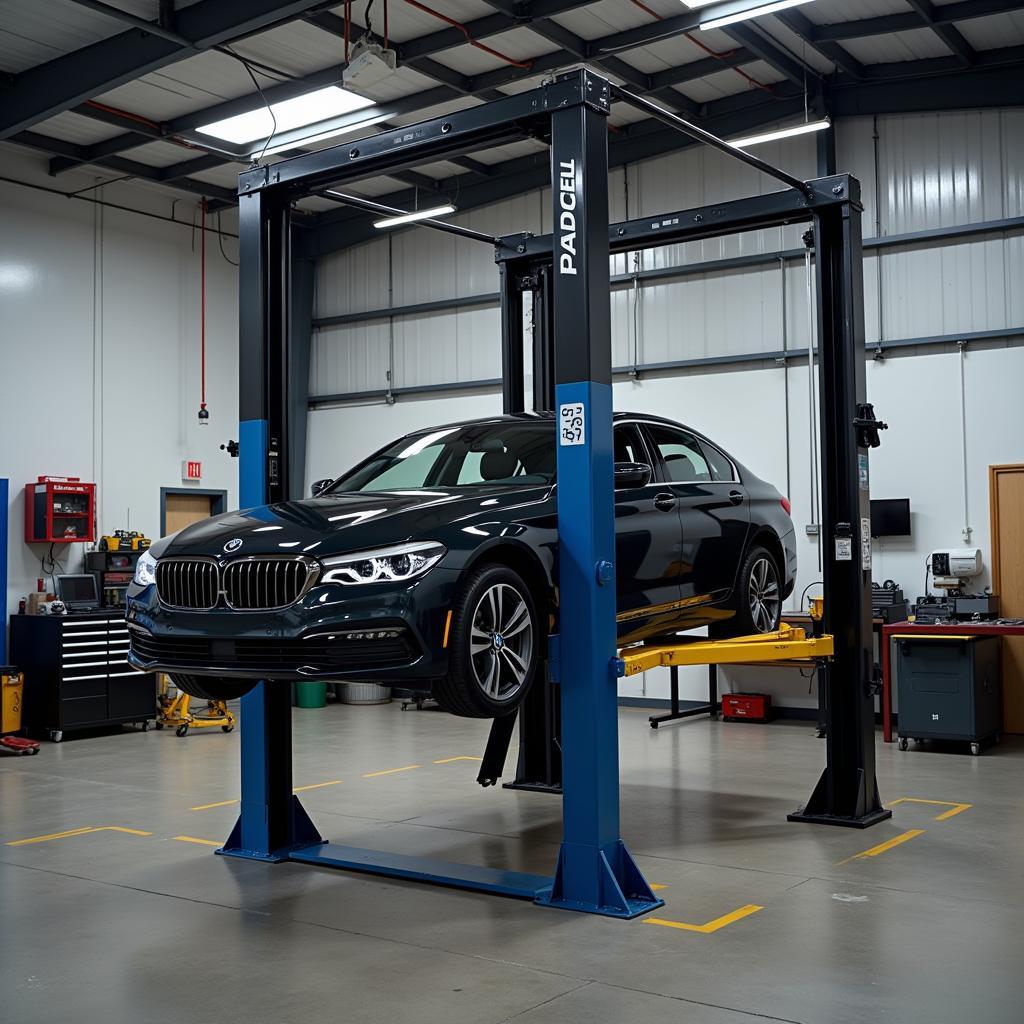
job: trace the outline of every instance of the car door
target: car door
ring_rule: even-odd
[[[656,633],[661,626],[671,623],[680,597],[679,583],[682,536],[676,500],[653,477],[652,456],[637,425],[633,423],[617,423],[614,428],[614,457],[616,463],[629,462],[652,465],[652,478],[646,486],[615,490],[617,613],[619,640],[626,643]]]
[[[656,470],[660,476],[664,491],[673,495],[678,503],[682,534],[680,583],[682,599],[697,606],[724,598],[732,588],[746,544],[750,518],[749,501],[730,459],[716,448],[682,428],[668,424],[649,422],[643,427],[657,461]]]

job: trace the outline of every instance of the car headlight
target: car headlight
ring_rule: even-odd
[[[428,541],[407,543],[390,547],[322,559],[324,572],[319,581],[350,585],[383,582],[405,581],[424,574],[436,564],[448,551],[443,544]]]
[[[152,556],[148,550],[145,550],[140,557],[136,565],[133,583],[138,586],[147,586],[156,582],[156,559]]]

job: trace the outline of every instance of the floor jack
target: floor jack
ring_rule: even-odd
[[[223,732],[230,733],[236,724],[236,718],[223,701],[208,700],[204,710],[197,714],[190,711],[190,696],[179,689],[175,698],[170,696],[170,685],[166,676],[161,676],[158,703],[159,710],[156,722],[156,729],[174,728],[178,737],[185,737],[191,728],[201,728],[220,727]]]
[[[41,746],[39,741],[17,736],[0,736],[0,755],[33,755],[38,754]]]

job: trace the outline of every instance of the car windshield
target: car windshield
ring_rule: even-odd
[[[555,474],[555,439],[553,423],[524,423],[491,422],[448,427],[405,437],[370,458],[337,480],[325,493],[486,486],[517,487],[552,484]]]

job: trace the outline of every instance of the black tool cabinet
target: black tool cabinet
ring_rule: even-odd
[[[900,749],[907,749],[909,739],[921,740],[934,739],[969,742],[972,754],[979,754],[985,744],[999,739],[1002,727],[1002,693],[1000,667],[1000,641],[998,637],[959,636],[897,635],[899,708],[898,731]]]
[[[59,742],[67,731],[133,722],[145,730],[156,715],[156,675],[136,672],[126,663],[129,637],[122,609],[59,616],[41,615],[11,615],[11,660],[24,674],[23,724],[32,734],[44,734]]]

